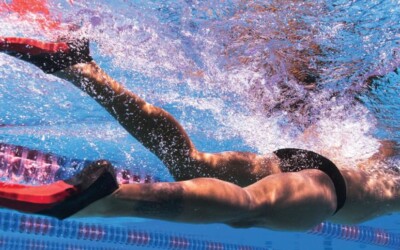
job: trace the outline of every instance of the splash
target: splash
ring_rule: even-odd
[[[61,12],[54,8],[52,6],[47,0],[32,0],[28,1],[22,0],[12,0],[11,2],[5,1],[2,3],[0,3],[0,15],[4,15],[8,16],[10,21],[17,22],[28,23],[32,28],[37,30],[37,32],[43,35],[62,30],[68,29],[61,21]],[[68,2],[72,5],[72,0]]]
[[[365,80],[374,75],[381,75],[394,69],[398,63],[399,25],[396,18],[400,15],[399,1],[370,2],[354,1],[347,3],[343,1],[284,1],[280,0],[254,1],[227,0],[223,1],[111,1],[100,0],[64,6],[60,17],[57,12],[61,0],[50,3],[39,1],[49,10],[37,15],[48,15],[55,21],[60,20],[64,23],[82,22],[79,30],[69,32],[71,36],[85,35],[93,41],[94,56],[108,72],[136,93],[155,104],[165,107],[184,124],[190,134],[210,136],[220,143],[235,138],[240,138],[245,144],[261,154],[282,147],[301,147],[319,152],[332,150],[332,158],[341,155],[354,161],[370,157],[380,144],[373,135],[379,122],[364,105],[366,100],[359,101],[354,98],[369,88]],[[28,85],[29,89],[41,93],[41,98],[34,99],[32,93],[16,92],[5,83],[0,83],[2,93],[37,104],[23,106],[11,101],[13,107],[2,116],[5,124],[22,122],[42,124],[51,122],[53,115],[62,120],[80,122],[82,117],[109,118],[90,102],[67,85],[57,87],[55,79],[38,73],[32,68],[24,67],[18,62],[2,57],[5,67],[20,75],[11,77],[14,82],[25,82],[18,87]],[[303,136],[311,128],[320,135],[304,140]],[[15,31],[6,17],[5,30],[10,33]],[[9,71],[0,68],[1,76],[10,77]],[[25,26],[20,32],[28,36],[31,32]],[[25,76],[27,71],[42,83]],[[24,114],[17,118],[13,113]]]
[[[327,53],[326,58],[330,62],[324,67],[326,79],[329,75],[330,80],[325,80],[335,85],[342,90],[347,89],[358,90],[364,86],[367,79],[372,76],[380,75],[384,75],[394,70],[400,65],[399,50],[400,39],[399,32],[400,25],[398,21],[398,15],[400,14],[399,1],[393,0],[389,1],[354,1],[350,2],[340,1],[333,1],[327,5],[329,16],[323,17],[323,23],[320,36],[321,40],[321,45]]]

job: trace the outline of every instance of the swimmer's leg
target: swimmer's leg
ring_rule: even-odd
[[[164,110],[148,103],[124,87],[104,72],[94,61],[87,63],[80,63],[54,74],[59,77],[68,80],[88,94],[100,104],[133,136],[160,159],[168,168],[176,180],[182,180],[200,177],[214,177],[243,185],[247,185],[270,174],[279,172],[278,161],[274,155],[260,156],[252,153],[242,152],[227,152],[215,154],[202,153],[197,150],[184,129],[174,117]]]
[[[29,38],[26,42],[30,45],[26,47],[22,46],[25,41],[20,39],[15,40],[0,39],[0,50],[34,64],[45,71],[70,81],[89,95],[107,110],[132,135],[147,148],[163,161],[177,181],[199,177],[213,177],[233,182],[243,186],[254,182],[269,174],[280,172],[278,165],[278,160],[274,155],[262,156],[245,152],[229,152],[214,154],[203,153],[198,151],[181,125],[165,110],[147,103],[135,94],[131,92],[109,76],[90,58],[88,44],[84,42],[71,44],[66,43],[54,44],[43,43]],[[47,63],[48,59],[56,66],[48,68]],[[60,66],[66,66],[60,71]]]
[[[223,223],[237,227],[264,227],[289,230],[304,230],[310,228],[333,214],[336,208],[336,197],[334,187],[329,177],[319,170],[307,170],[295,173],[285,173],[268,176],[245,189],[231,183],[211,178],[202,178],[172,183],[134,184],[121,185],[119,189],[111,195],[90,205],[90,206],[74,215],[75,217],[96,216],[135,216],[183,222],[198,223]]]

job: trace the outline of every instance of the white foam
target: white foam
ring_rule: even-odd
[[[343,15],[351,14],[354,6],[340,5],[333,7],[323,1],[308,3],[295,2],[283,8],[273,8],[281,1],[270,1],[261,5],[258,1],[246,2],[231,0],[213,6],[207,2],[172,1],[137,3],[116,2],[115,5],[98,3],[88,4],[81,3],[63,11],[65,20],[82,20],[82,28],[71,36],[87,36],[95,43],[98,53],[94,56],[98,62],[111,58],[113,67],[105,70],[111,71],[116,79],[124,79],[128,87],[134,91],[143,90],[149,99],[160,105],[166,104],[175,105],[177,118],[191,131],[206,135],[211,123],[215,125],[210,133],[218,141],[238,137],[257,152],[264,153],[283,147],[299,147],[317,151],[342,160],[354,162],[370,157],[377,150],[379,143],[372,135],[376,125],[368,110],[353,101],[356,92],[365,87],[362,81],[374,73],[383,73],[394,68],[398,60],[394,52],[399,37],[390,26],[393,17],[377,22],[384,30],[368,27],[371,17],[357,14],[353,18],[343,19]],[[289,69],[294,59],[321,68],[321,77],[318,91],[309,91],[293,77]],[[0,35],[20,35],[38,37],[42,35],[34,28],[14,15],[0,17],[1,30]],[[55,81],[52,77],[37,73],[33,67],[23,67],[21,63],[7,57],[0,56],[0,65],[8,64],[13,70],[13,80],[28,80],[28,74],[45,83]],[[72,120],[77,109],[69,108],[87,100],[79,96],[61,94],[60,100],[48,100],[50,107],[57,107]],[[304,58],[302,52],[317,43],[325,53]],[[37,96],[47,95],[37,79],[27,88]],[[210,112],[213,117],[212,121],[199,116],[191,117],[188,108],[201,112]],[[383,3],[383,8],[375,7],[373,15],[380,18],[389,3]],[[52,118],[36,106],[30,107],[44,120]],[[101,139],[119,140],[106,131]],[[88,139],[96,136],[90,131],[82,130]],[[133,81],[127,76],[139,73],[141,77]],[[302,133],[314,131],[306,140]],[[65,87],[55,87],[54,91],[63,91]],[[357,39],[357,32],[367,32]],[[329,63],[318,65],[321,60]],[[365,12],[371,6],[363,6]],[[335,16],[339,8],[341,16]],[[97,108],[88,104],[90,110]],[[64,105],[67,100],[72,103]]]

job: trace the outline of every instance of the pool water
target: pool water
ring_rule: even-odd
[[[100,66],[129,89],[153,104],[164,108],[179,120],[200,150],[213,152],[230,150],[251,151],[263,154],[283,147],[301,147],[321,153],[336,161],[355,164],[368,158],[378,150],[380,140],[400,141],[400,83],[400,74],[396,69],[400,62],[400,2],[395,0],[381,1],[241,1],[237,0],[211,1],[180,0],[152,1],[134,0],[98,1],[32,1],[31,6],[41,6],[31,12],[10,7],[19,1],[5,1],[0,7],[0,36],[20,36],[51,40],[67,34],[74,37],[84,36],[90,38],[93,57]],[[111,116],[89,97],[68,83],[38,71],[35,67],[1,54],[0,59],[0,142],[23,146],[75,159],[108,159],[120,167],[143,171],[160,179],[171,181],[171,177],[163,164],[125,132]],[[24,219],[44,221],[5,210],[0,213],[0,228],[8,238],[0,239],[9,248],[19,249],[31,244],[51,243],[47,249],[83,248],[104,249],[152,248],[191,249],[238,249],[245,246],[263,249],[382,249],[395,246],[400,249],[400,243],[384,244],[377,240],[362,240],[336,232],[323,234],[276,232],[264,229],[233,229],[223,225],[193,225],[132,218],[67,220],[65,225],[60,222],[35,223],[61,229],[53,234],[45,234],[42,227],[35,235],[34,228],[25,228]],[[365,223],[372,239],[382,231],[397,237],[399,216],[394,213]],[[108,238],[94,240],[90,236],[77,238],[80,228],[86,232],[98,232],[103,226]],[[121,235],[127,235],[129,230],[142,233],[130,245]],[[147,245],[144,234],[160,239],[157,244]],[[304,76],[317,76],[316,84],[307,82]],[[367,84],[369,78],[375,75],[383,76]],[[398,168],[398,160],[394,158],[390,167]],[[72,30],[58,21],[79,27]],[[71,239],[76,239],[76,246],[66,246]],[[48,23],[50,17],[55,23]]]

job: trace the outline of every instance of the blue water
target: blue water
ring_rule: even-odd
[[[356,163],[374,154],[383,138],[400,142],[399,117],[400,76],[394,71],[400,63],[400,12],[399,1],[293,1],[289,4],[285,1],[182,1],[74,1],[74,5],[62,0],[51,2],[51,10],[62,13],[62,21],[82,26],[78,31],[68,32],[73,36],[85,36],[90,38],[93,58],[112,76],[138,95],[172,113],[182,124],[200,150],[209,151],[243,150],[265,153],[283,147],[302,147],[322,153],[335,160]],[[131,137],[95,102],[70,84],[40,72],[35,67],[0,54],[0,141],[29,147],[73,158],[95,160],[103,157],[125,167],[142,168],[154,175],[173,180],[164,166]],[[115,226],[139,228],[190,235],[198,238],[277,249],[384,249],[374,245],[321,237],[302,233],[273,232],[265,229],[236,230],[222,225],[187,225],[131,218],[99,219],[82,220]],[[0,36],[26,36],[53,40],[58,34],[38,29],[32,22],[21,21],[18,16],[10,13],[0,16]],[[291,73],[292,62],[300,60],[310,68],[319,70],[320,78],[314,91],[309,91]],[[395,214],[382,217],[364,224],[398,233],[399,216]],[[368,77],[377,74],[384,76],[369,86],[364,83]],[[18,237],[41,238],[27,234],[4,232]],[[313,137],[303,138],[302,133],[311,129]],[[116,249],[128,247],[109,243]],[[84,246],[100,244],[87,241]],[[394,160],[391,167],[398,167],[398,161]]]

